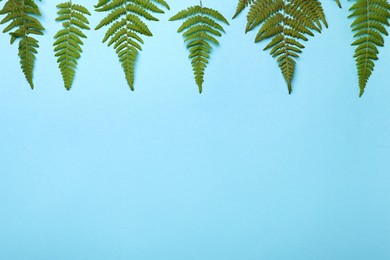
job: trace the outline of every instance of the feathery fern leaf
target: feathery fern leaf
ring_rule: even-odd
[[[96,29],[97,30],[105,26],[110,26],[105,35],[103,42],[108,41],[108,46],[112,45],[115,50],[122,65],[128,85],[130,86],[131,90],[134,90],[134,71],[136,59],[143,43],[141,36],[153,36],[147,25],[143,20],[153,21],[157,21],[159,20],[152,15],[155,13],[163,13],[165,12],[156,5],[163,6],[169,10],[169,7],[165,0],[99,0],[98,4],[95,7],[97,12],[110,12],[97,26]]]
[[[54,45],[55,56],[58,57],[57,61],[63,78],[65,89],[70,90],[73,82],[77,65],[77,61],[80,57],[82,50],[81,45],[83,45],[81,38],[86,38],[86,36],[81,30],[89,30],[87,15],[91,15],[89,11],[83,6],[73,3],[70,1],[57,5],[60,11],[57,12],[58,16],[55,20],[62,22],[63,29],[59,30],[54,37],[55,39]]]
[[[321,3],[317,0],[253,0],[247,16],[247,21],[246,32],[250,31],[261,25],[254,42],[259,42],[269,38],[271,40],[264,50],[270,49],[270,54],[277,59],[278,64],[287,83],[289,94],[292,90],[291,82],[293,78],[296,63],[295,59],[298,58],[304,46],[301,42],[308,40],[307,36],[314,36],[314,31],[321,32],[323,23],[327,28],[327,23],[325,19],[325,15]]]
[[[201,94],[204,80],[204,72],[209,60],[212,47],[212,44],[218,45],[219,43],[215,37],[221,37],[223,32],[225,32],[223,28],[218,22],[222,22],[228,25],[229,24],[222,14],[215,10],[200,5],[196,5],[181,11],[169,19],[173,21],[185,19],[185,20],[178,30],[179,33],[183,32],[184,41],[186,42],[190,53],[189,58],[192,59],[192,65],[196,83],[198,87]]]
[[[374,61],[378,59],[378,54],[379,52],[377,47],[382,47],[384,44],[384,40],[383,35],[388,35],[385,26],[389,26],[390,10],[390,6],[387,0],[358,0],[349,10],[353,13],[348,17],[355,18],[351,26],[353,31],[357,33],[353,36],[357,39],[351,45],[356,46],[354,58],[355,57],[358,73],[360,92],[359,96],[362,96],[368,81],[374,69]]]
[[[34,88],[33,79],[33,73],[35,62],[35,55],[37,54],[38,42],[32,35],[43,35],[43,27],[36,17],[41,15],[38,7],[33,0],[8,0],[4,5],[2,10],[0,10],[0,15],[6,15],[5,18],[0,21],[0,24],[9,23],[7,27],[3,30],[4,34],[8,32],[12,36],[10,41],[12,45],[17,39],[20,39],[18,48],[19,50],[18,54],[20,59],[21,68],[27,81],[32,89]]]
[[[254,1],[252,0],[239,0],[238,5],[237,3],[236,11],[233,17],[233,19],[235,18]]]

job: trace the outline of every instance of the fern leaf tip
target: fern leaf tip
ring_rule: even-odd
[[[292,92],[292,86],[291,81],[289,81],[287,82],[288,86],[288,92],[290,96]]]

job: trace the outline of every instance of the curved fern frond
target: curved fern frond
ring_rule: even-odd
[[[184,42],[187,43],[187,48],[190,53],[189,57],[192,61],[192,65],[196,83],[201,94],[202,91],[202,87],[204,80],[204,72],[209,60],[212,48],[212,44],[218,45],[219,43],[216,37],[221,37],[224,30],[220,23],[221,22],[230,25],[222,14],[215,10],[200,5],[196,5],[181,11],[168,20],[173,21],[185,19],[185,20],[178,30],[179,33],[183,31]]]
[[[134,71],[136,59],[143,43],[141,36],[152,36],[152,34],[144,20],[153,21],[157,21],[159,20],[152,15],[155,13],[164,13],[164,11],[157,6],[159,5],[168,9],[169,7],[165,0],[100,0],[98,4],[95,7],[97,12],[109,12],[107,16],[94,28],[97,30],[105,26],[110,26],[105,35],[103,42],[108,41],[108,46],[112,45],[116,52],[123,68],[127,82],[131,89],[134,90]]]
[[[64,83],[65,89],[70,90],[74,79],[77,62],[81,55],[83,42],[80,38],[88,38],[81,30],[89,30],[89,22],[86,16],[91,16],[90,12],[83,6],[69,2],[58,4],[59,11],[57,12],[58,16],[55,20],[62,22],[63,29],[59,30],[54,37],[55,41],[53,45],[59,67]]]
[[[235,18],[254,1],[252,0],[239,0],[238,5],[237,3],[236,11],[233,17],[231,18],[233,19]]]
[[[363,94],[368,81],[374,69],[374,61],[378,59],[379,52],[377,47],[381,47],[384,46],[384,40],[383,35],[388,35],[387,31],[385,27],[389,26],[390,10],[390,4],[385,0],[358,0],[349,10],[353,13],[348,17],[355,18],[351,26],[355,33],[354,37],[357,39],[351,44],[356,47],[354,57],[356,62],[358,73],[360,92],[360,98]]]
[[[270,38],[269,44],[263,50],[270,50],[271,56],[277,59],[278,64],[287,83],[289,94],[293,90],[291,85],[296,65],[296,60],[304,47],[301,41],[307,41],[309,36],[314,36],[314,31],[322,32],[322,24],[327,27],[325,16],[321,3],[317,0],[254,0],[250,7],[247,17],[247,21],[246,32],[251,31],[257,27],[260,26],[254,42],[259,42]]]
[[[27,81],[32,89],[34,88],[33,79],[33,73],[35,62],[35,56],[39,47],[38,42],[32,35],[43,35],[43,27],[36,17],[41,15],[38,7],[33,0],[8,0],[4,5],[3,9],[0,12],[1,15],[6,15],[5,18],[0,21],[0,24],[4,24],[9,23],[7,27],[2,31],[5,33],[9,32],[11,39],[10,41],[12,45],[16,40],[20,39],[18,48],[19,50],[18,54],[20,59],[21,68]]]

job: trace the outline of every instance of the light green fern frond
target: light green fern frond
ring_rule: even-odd
[[[291,85],[296,65],[296,60],[304,47],[301,41],[307,41],[309,36],[314,36],[313,31],[321,32],[323,23],[327,28],[327,24],[321,3],[317,0],[254,0],[250,7],[247,17],[247,23],[246,32],[250,31],[260,26],[254,42],[259,42],[270,38],[269,44],[263,50],[270,50],[270,54],[277,59],[278,64],[287,83],[289,94],[293,90]]]
[[[80,58],[82,50],[81,45],[83,45],[81,38],[88,38],[81,30],[89,30],[87,15],[91,15],[89,11],[83,6],[73,3],[70,1],[57,5],[60,11],[57,12],[58,16],[55,20],[62,22],[63,29],[57,32],[55,36],[54,49],[57,59],[64,83],[65,89],[70,90],[73,82],[77,65],[77,60]]]
[[[374,61],[378,59],[378,54],[379,52],[377,47],[382,47],[384,43],[383,35],[388,35],[387,31],[385,27],[389,26],[390,10],[390,4],[385,0],[359,0],[350,8],[351,14],[349,17],[355,18],[351,26],[355,33],[354,37],[357,38],[351,45],[356,46],[354,58],[356,59],[356,62],[358,73],[360,92],[359,96],[362,96],[368,81],[374,69]]]
[[[198,86],[200,94],[201,93],[204,80],[204,72],[209,60],[212,48],[212,44],[218,45],[219,43],[215,37],[221,37],[224,30],[219,21],[228,25],[229,24],[222,14],[215,10],[198,5],[196,5],[181,11],[169,19],[173,21],[185,19],[185,20],[178,30],[179,33],[183,31],[184,42],[186,42],[190,53],[189,57],[192,61],[192,65],[196,83]]]
[[[27,81],[32,89],[34,88],[33,79],[33,73],[35,62],[35,56],[39,47],[38,42],[32,35],[43,35],[43,31],[44,29],[40,22],[35,17],[41,15],[38,7],[33,0],[8,0],[4,5],[3,9],[0,11],[0,15],[5,15],[5,18],[1,20],[0,24],[4,24],[9,23],[7,27],[2,31],[5,33],[9,32],[11,36],[11,45],[18,39],[20,39],[18,48],[19,50],[18,54],[20,59],[21,68]]]
[[[108,46],[112,45],[116,52],[125,74],[127,82],[131,89],[134,90],[134,71],[136,59],[143,43],[141,36],[152,36],[152,34],[144,20],[153,21],[157,21],[159,20],[152,15],[155,13],[164,13],[164,11],[157,6],[159,5],[169,9],[169,7],[165,0],[100,0],[98,4],[95,6],[97,12],[109,12],[109,14],[97,25],[96,30],[108,25],[109,27],[102,42],[108,41]]]

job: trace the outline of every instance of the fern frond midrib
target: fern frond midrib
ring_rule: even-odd
[[[367,19],[366,24],[367,22],[367,31],[368,35],[364,36],[366,37],[366,46],[365,55],[364,70],[364,80],[367,76],[367,70],[368,70],[367,66],[368,62],[367,62],[369,58],[368,57],[368,51],[367,47],[369,44],[370,25],[370,4],[369,6],[370,0],[367,0],[366,11]],[[363,95],[364,89],[365,88],[361,88],[359,96],[361,97]]]
[[[69,60],[69,51],[70,53],[69,46],[71,45],[67,44],[66,46],[65,55],[65,73],[66,73],[64,77],[66,79],[65,86],[68,91],[70,88],[71,82],[69,82],[69,70],[68,66]],[[72,1],[70,0],[70,14],[69,23],[65,24],[67,32],[67,37],[66,42],[70,43],[70,38],[72,22],[74,10],[73,9]]]
[[[26,2],[22,1],[22,5],[19,11],[21,12],[22,16],[22,22],[23,34],[21,43],[25,44],[24,53],[25,57],[28,57],[29,51],[29,44],[27,40],[28,34],[27,30],[25,29],[26,27],[26,14],[24,11],[25,7],[25,3]],[[32,80],[30,76],[26,76],[26,78],[28,82],[30,85],[31,89],[34,89],[34,85]],[[26,64],[25,64],[23,69],[24,71],[26,67]],[[29,59],[25,59],[28,61],[29,61]],[[28,66],[30,66],[29,64]]]
[[[283,19],[282,25],[283,27],[283,34],[282,32],[283,37],[284,47],[283,46],[284,50],[285,59],[287,59],[289,58],[289,54],[286,47],[289,44],[286,41],[286,28],[285,19]],[[291,76],[287,79],[288,89],[289,94],[291,94],[292,89],[291,84]],[[283,0],[283,15],[284,17],[286,16],[285,12],[285,8],[286,0]],[[290,67],[289,62],[287,62],[287,66],[289,71],[290,71]]]
[[[123,5],[125,9],[125,17],[126,27],[126,31],[128,31],[129,19],[127,19],[128,15],[128,11],[127,6],[128,2],[124,0]],[[131,46],[131,37],[127,37],[127,44],[126,48],[128,49],[128,52],[131,52],[131,48],[128,46]],[[132,60],[131,59],[130,55],[126,55],[126,65],[130,64]],[[133,84],[129,84],[132,91],[134,91],[134,86]],[[126,72],[126,80],[129,82],[132,80],[128,79],[128,75]],[[129,69],[131,68],[126,68]]]

